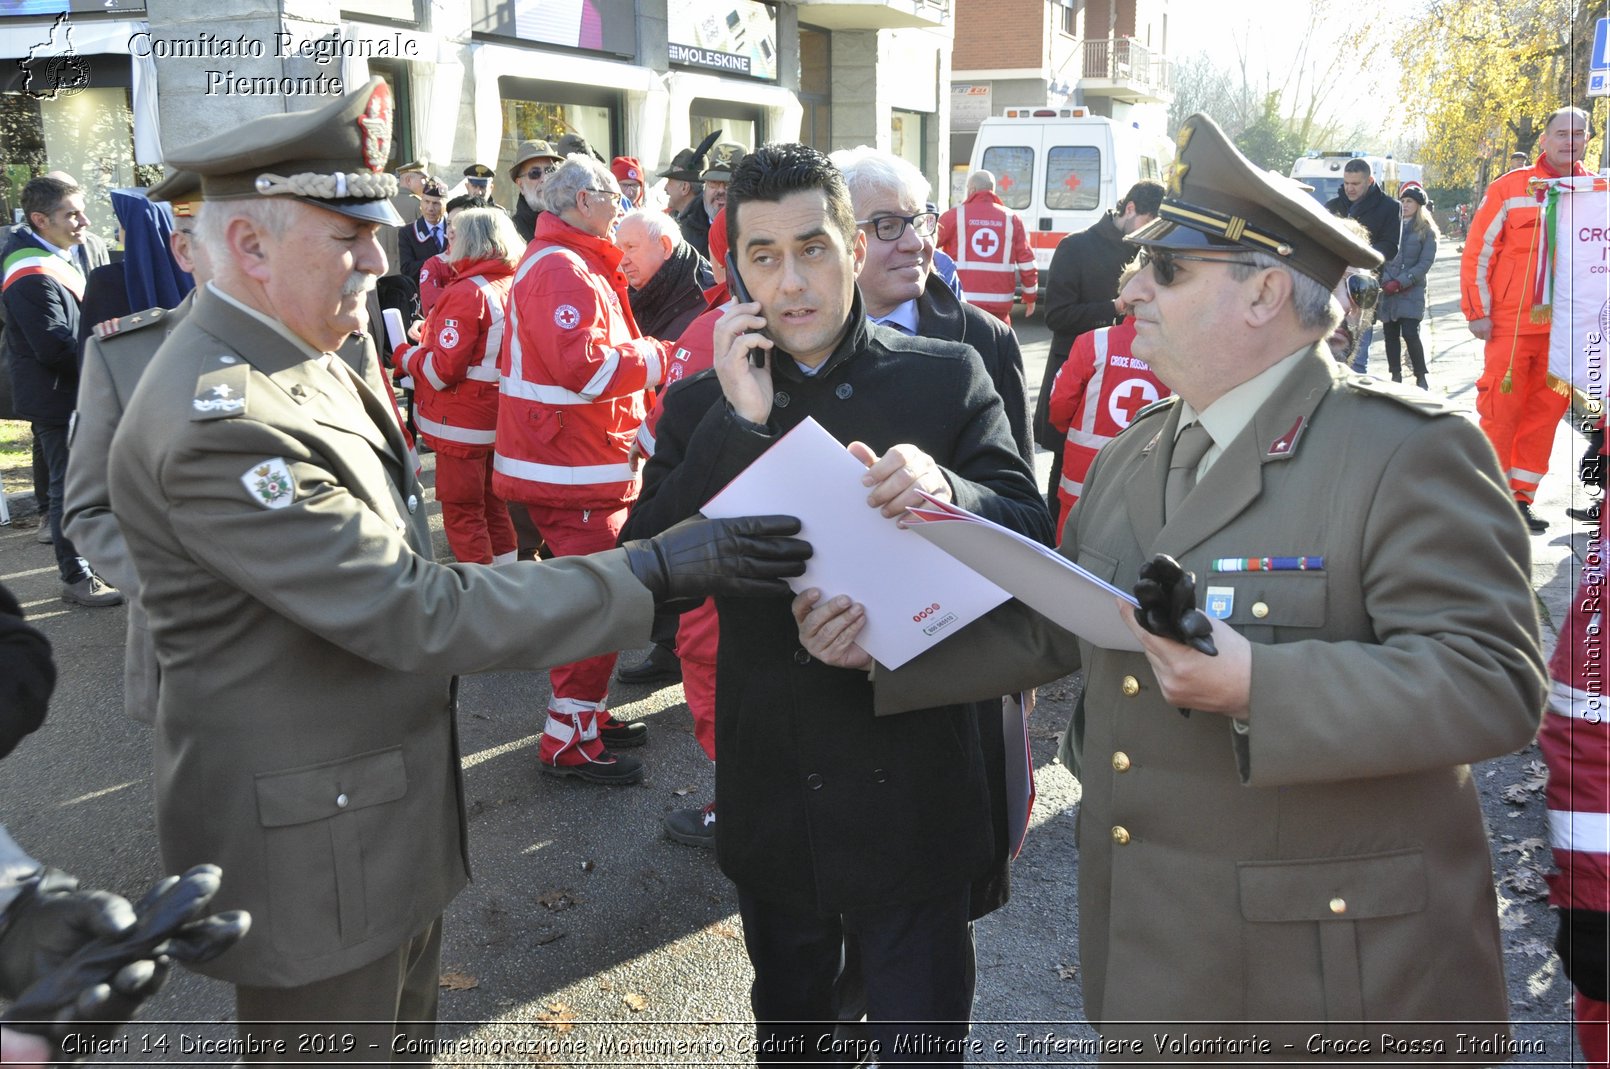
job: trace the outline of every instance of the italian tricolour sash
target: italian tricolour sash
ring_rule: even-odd
[[[26,246],[18,249],[4,259],[4,278],[0,283],[0,293],[8,289],[19,279],[33,275],[49,275],[74,294],[75,298],[82,300],[85,287],[84,276],[73,263],[42,248],[34,246]]]

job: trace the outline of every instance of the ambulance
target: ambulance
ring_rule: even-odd
[[[994,174],[1002,203],[1023,218],[1043,289],[1053,252],[1062,238],[1090,227],[1139,180],[1165,181],[1173,156],[1173,145],[1165,136],[1145,134],[1137,125],[1090,114],[1086,108],[1010,108],[981,122],[968,172],[984,169]]]
[[[1398,161],[1391,156],[1372,155],[1358,150],[1312,151],[1295,160],[1289,176],[1312,188],[1312,196],[1323,205],[1340,194],[1344,167],[1351,159],[1361,159],[1369,165],[1374,178],[1386,194],[1395,198],[1403,185],[1423,185],[1423,169],[1421,165]]]

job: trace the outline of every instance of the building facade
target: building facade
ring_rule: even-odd
[[[106,190],[154,182],[165,146],[184,145],[261,114],[305,108],[380,74],[397,95],[394,162],[422,157],[451,186],[473,162],[494,168],[500,203],[514,199],[507,170],[520,141],[577,132],[603,156],[633,155],[655,170],[712,130],[749,148],[769,140],[802,140],[825,151],[868,143],[907,157],[938,184],[949,170],[950,0],[806,0],[207,0],[11,0],[0,17],[0,204],[11,218],[22,183],[46,170],[65,170],[86,186],[96,227],[110,239],[115,229]]]
[[[955,47],[953,55],[950,155],[955,169],[964,172],[982,119],[1002,115],[1006,108],[1084,108],[1089,113],[1136,125],[1143,133],[1161,135],[1166,131],[1168,105],[1171,100],[1169,17],[1169,0],[955,0]]]

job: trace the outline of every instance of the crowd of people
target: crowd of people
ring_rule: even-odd
[[[603,158],[578,137],[523,141],[509,170],[514,207],[497,203],[495,171],[473,163],[451,187],[421,160],[385,173],[390,91],[379,79],[323,107],[252,123],[169,153],[167,180],[118,207],[129,251],[117,273],[76,264],[87,231],[82,190],[64,175],[30,181],[6,257],[7,359],[49,472],[45,494],[65,598],[89,606],[129,600],[125,707],[153,725],[160,848],[168,868],[222,867],[217,903],[256,917],[251,936],[199,970],[234,984],[242,1040],[271,1044],[317,1021],[360,1021],[377,1043],[434,1031],[443,910],[469,877],[454,718],[458,673],[547,668],[550,686],[536,759],[545,773],[609,786],[640,781],[648,727],[610,715],[609,681],[682,682],[701,746],[715,766],[715,801],[665,817],[673,840],[711,848],[738,891],[761,1060],[812,1060],[844,1022],[866,1018],[879,1063],[961,1064],[974,993],[973,921],[1005,904],[1010,887],[1002,698],[1083,668],[1086,690],[1061,755],[1081,781],[1081,971],[1089,1020],[1121,1048],[1142,1021],[1192,1022],[1250,1060],[1282,1021],[1376,1023],[1420,1044],[1508,1018],[1490,863],[1468,763],[1514,751],[1537,733],[1546,682],[1523,523],[1542,471],[1526,436],[1559,413],[1504,281],[1528,266],[1510,231],[1526,223],[1505,175],[1477,210],[1465,256],[1465,312],[1488,347],[1479,432],[1431,395],[1420,326],[1439,235],[1422,188],[1386,195],[1360,160],[1324,210],[1294,183],[1254,168],[1206,115],[1190,118],[1169,183],[1139,182],[1093,226],[1062,241],[1043,280],[1052,354],[1033,410],[1011,310],[1035,311],[1039,282],[1022,223],[975,171],[964,204],[940,214],[923,173],[891,152],[719,144],[719,130],[651,177],[635,157]],[[790,516],[704,521],[699,509],[781,436],[811,418],[864,462],[868,504],[892,520],[929,498],[964,506],[1126,588],[1164,553],[1205,583],[1200,609],[1187,579],[1160,615],[1120,610],[1135,640],[1127,652],[1093,647],[1013,601],[905,667],[889,672],[855,644],[867,614],[848,597],[787,590],[811,551]],[[1579,170],[1585,115],[1565,108],[1546,127],[1538,176]],[[1569,952],[1585,1021],[1603,1010],[1603,961]],[[1559,899],[1577,945],[1604,931],[1602,895]],[[1362,374],[1378,316],[1394,383],[1406,348],[1417,393]],[[429,452],[451,564],[433,561],[421,452]],[[1555,687],[1550,710],[1569,722],[1592,682]],[[1452,555],[1461,565],[1430,576],[1399,562]],[[1044,494],[1034,481],[1036,442],[1056,458]],[[618,651],[648,644],[642,664],[616,666]]]

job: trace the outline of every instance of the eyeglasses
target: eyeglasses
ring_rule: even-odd
[[[544,177],[551,174],[557,169],[557,165],[550,165],[546,166],[534,166],[524,173],[522,177],[529,179],[536,179]]]
[[[1166,288],[1174,283],[1177,273],[1177,261],[1188,261],[1212,264],[1238,264],[1244,266],[1257,266],[1253,261],[1242,259],[1194,255],[1148,247],[1142,249],[1137,260],[1137,269],[1145,268],[1148,264],[1152,267],[1157,283]]]
[[[583,191],[606,196],[610,198],[615,207],[619,207],[624,199],[624,195],[622,193],[606,190],[588,188]]]
[[[873,219],[856,221],[857,226],[871,226],[878,239],[888,242],[900,240],[909,225],[922,237],[931,237],[936,233],[939,219],[938,212],[922,212],[912,215],[884,215]]]

